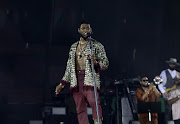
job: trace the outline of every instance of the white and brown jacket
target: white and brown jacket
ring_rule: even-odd
[[[106,54],[104,47],[101,43],[96,41],[97,40],[93,40],[92,43],[92,54],[96,56],[95,57],[98,63],[98,67],[95,67],[95,79],[97,88],[100,89],[100,70],[104,70],[108,68],[109,62],[107,57]],[[79,41],[76,41],[71,47],[69,53],[69,57],[68,59],[66,68],[65,73],[63,77],[60,82],[64,84],[66,83],[70,83],[70,88],[76,88],[77,86],[76,68],[75,57],[76,53],[76,49],[78,45]],[[85,76],[84,79],[84,86],[88,86],[92,87],[94,86],[93,79],[93,75],[91,67],[91,62],[88,60],[86,60]],[[91,55],[91,52],[89,42],[85,50],[85,55],[87,56]]]

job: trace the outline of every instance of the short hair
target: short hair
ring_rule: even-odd
[[[82,20],[79,26],[79,27],[83,24],[91,24],[86,21],[84,19],[83,22]]]
[[[149,78],[145,75],[141,75],[140,77],[140,81],[142,81],[142,78],[146,77]]]

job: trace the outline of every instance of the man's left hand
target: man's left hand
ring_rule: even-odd
[[[93,60],[95,66],[96,66],[98,62],[97,63],[96,59],[94,55],[91,56],[90,54],[88,57],[88,59]]]

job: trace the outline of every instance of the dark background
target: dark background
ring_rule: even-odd
[[[110,62],[109,69],[101,73],[102,85],[102,89],[113,88],[113,81],[116,79],[123,79],[135,77],[142,75],[147,75],[151,80],[163,70],[167,68],[166,60],[169,60],[170,57],[174,57],[180,60],[179,48],[180,44],[180,27],[180,7],[179,9],[180,1],[178,0],[150,0],[152,1],[142,0],[135,1],[133,0],[92,0],[90,1],[82,0],[2,0],[0,2],[0,93],[1,113],[1,120],[17,121],[20,118],[27,116],[27,118],[21,120],[17,123],[27,123],[27,119],[35,119],[41,116],[41,110],[44,105],[57,103],[59,99],[54,96],[54,87],[58,84],[64,73],[70,45],[79,39],[79,35],[77,31],[78,27],[83,19],[87,20],[90,23],[94,33],[93,37],[104,45]],[[37,106],[37,117],[31,116],[27,112],[30,107],[24,107],[22,114],[16,115],[20,113],[18,107],[12,107],[12,105],[17,106]],[[67,89],[64,94],[68,93]],[[4,106],[8,107],[6,110]]]

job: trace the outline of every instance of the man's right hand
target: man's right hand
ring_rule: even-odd
[[[153,89],[154,86],[156,86],[152,83],[150,83],[149,88],[149,90]]]
[[[61,82],[57,87],[56,85],[56,91],[55,89],[56,95],[60,93],[58,92],[62,91],[60,90],[64,88],[64,84],[63,86]]]

